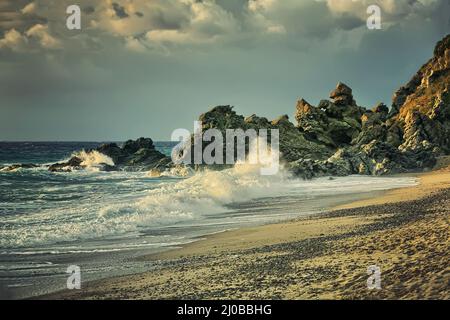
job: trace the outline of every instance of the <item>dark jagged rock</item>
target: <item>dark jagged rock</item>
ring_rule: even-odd
[[[315,159],[327,158],[334,152],[325,145],[317,141],[312,141],[306,138],[304,133],[300,132],[298,128],[290,121],[287,115],[282,116],[277,119],[270,121],[264,118],[253,115],[246,118],[237,114],[230,105],[227,106],[218,106],[200,116],[199,119],[202,123],[202,128],[203,132],[211,128],[218,129],[226,138],[226,129],[240,129],[245,130],[254,129],[257,135],[261,129],[271,130],[269,129],[278,129],[280,141],[279,146],[282,159],[288,162],[296,160],[300,158],[309,157]],[[208,166],[211,168],[221,168],[229,166]],[[248,139],[246,141],[246,152],[249,151]],[[270,132],[268,132],[268,139],[270,144]],[[191,147],[194,142],[193,138],[191,138]],[[223,153],[225,156],[225,149]]]
[[[340,82],[339,82],[335,90],[334,90],[330,93],[330,97],[332,100],[334,104],[339,105],[345,106],[352,105],[356,105],[356,103],[354,99],[353,98],[352,89],[345,84]]]
[[[450,153],[450,38],[450,34],[436,45],[434,52],[434,57],[425,64],[420,69],[407,84],[399,89],[394,96],[393,101],[393,110],[396,111],[390,115],[394,120],[402,129],[404,133],[402,147],[403,150],[416,150],[422,146],[428,149],[430,145],[440,149],[444,153]]]
[[[448,36],[435,48],[435,56],[419,70],[409,83],[399,89],[394,96],[391,110],[381,102],[371,110],[358,106],[353,97],[352,88],[340,82],[330,95],[331,100],[321,100],[317,108],[302,98],[297,103],[295,117],[297,124],[296,128],[285,115],[272,122],[254,115],[247,118],[236,114],[230,106],[220,106],[200,116],[204,129],[217,128],[222,131],[228,128],[257,129],[280,129],[280,151],[287,168],[299,176],[306,178],[328,175],[337,175],[360,174],[378,175],[432,168],[436,162],[436,156],[450,153],[450,96],[449,92],[450,78],[449,68],[450,64],[450,36]]]
[[[152,139],[148,138],[142,138],[142,137],[136,140],[129,140],[125,142],[122,148],[123,152],[130,154],[136,153],[138,151],[142,149],[153,150],[154,148],[153,142]]]
[[[115,143],[106,143],[108,144],[103,144],[96,149],[99,152],[111,158],[115,164],[123,161],[124,153],[122,149]]]
[[[389,108],[383,103],[380,103],[376,105],[371,111],[377,115],[378,115],[379,119],[384,122],[388,119],[389,112]]]
[[[172,165],[170,158],[164,155],[155,149],[153,142],[150,138],[140,138],[136,140],[127,140],[121,148],[115,143],[104,144],[95,149],[86,151],[88,155],[94,152],[98,152],[109,157],[113,161],[114,165],[107,163],[99,163],[97,164],[100,170],[105,171],[115,171],[119,170],[132,171],[139,171],[156,170],[163,171]],[[62,163],[57,163],[50,166],[49,170],[53,172],[63,172],[82,169],[86,168],[86,165],[81,157],[77,155],[66,162]]]
[[[325,111],[320,108],[316,108],[303,99],[302,99],[297,102],[295,118],[298,124],[297,127],[299,128],[300,132],[304,133],[305,138],[310,141],[314,141],[318,143],[322,143],[331,148],[336,148],[336,143],[330,137],[328,133],[329,122]]]
[[[302,99],[297,103],[296,114],[296,119],[298,123],[298,127],[301,132],[305,133],[305,137],[310,140],[322,143],[331,148],[335,148],[347,145],[358,135],[361,129],[361,116],[363,112],[360,107],[353,105],[348,106],[338,105],[326,100],[322,100],[317,108]]]
[[[406,85],[401,87],[394,95],[391,111],[388,113],[385,105],[379,104],[370,112],[365,113],[362,117],[362,130],[356,139],[352,140],[352,145],[333,157],[335,162],[341,166],[346,163],[345,168],[353,167],[349,173],[375,174],[383,174],[433,168],[439,155],[448,154],[450,150],[450,97],[449,93],[450,79],[450,35],[438,43],[434,52],[434,57],[420,69]]]
[[[4,166],[0,166],[0,171],[6,172],[13,171],[20,169],[30,169],[39,167],[39,165],[33,164],[12,164],[14,165]]]
[[[58,163],[51,165],[50,165],[48,170],[52,172],[69,172],[73,170],[77,170],[82,169],[82,164],[83,160],[76,156],[74,156],[66,162],[62,163]]]

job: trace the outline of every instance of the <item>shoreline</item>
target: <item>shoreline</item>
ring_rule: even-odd
[[[361,194],[361,199],[348,201],[343,204],[332,207],[324,212],[311,215],[263,225],[252,227],[245,227],[234,230],[230,230],[205,236],[198,240],[184,245],[179,248],[157,253],[147,255],[140,258],[142,260],[166,260],[175,259],[197,254],[203,254],[207,252],[217,252],[221,250],[238,249],[248,249],[252,245],[260,245],[259,241],[266,240],[266,235],[270,229],[276,228],[284,232],[295,232],[296,222],[319,218],[328,213],[340,210],[362,208],[362,207],[394,203],[421,199],[436,191],[445,188],[446,184],[450,188],[450,172],[446,174],[439,174],[446,171],[437,170],[432,172],[409,174],[403,174],[406,176],[416,177],[420,180],[419,185],[380,191],[374,191],[369,194]],[[286,241],[286,235],[284,234],[277,237],[272,237],[270,242],[274,243]],[[310,230],[305,230],[310,231],[303,236],[306,238],[316,234]],[[274,232],[270,232],[272,236]]]
[[[355,270],[359,255],[341,252],[342,257],[333,257],[334,253],[327,251],[332,247],[350,237],[353,242],[361,242],[366,236],[373,236],[365,231],[373,229],[377,232],[386,233],[385,228],[379,226],[392,219],[394,225],[399,224],[401,231],[405,219],[414,220],[420,211],[407,214],[408,218],[394,215],[399,206],[414,211],[413,207],[434,197],[440,201],[449,200],[448,194],[450,186],[450,169],[442,169],[436,171],[413,174],[420,179],[420,184],[416,186],[384,191],[381,195],[370,197],[340,205],[324,213],[282,222],[253,227],[246,227],[210,235],[176,249],[141,257],[138,260],[155,261],[157,268],[153,271],[112,278],[107,278],[86,283],[81,291],[62,291],[34,298],[43,299],[188,299],[254,299],[304,299],[353,297],[334,289],[339,283],[330,284],[330,274],[340,277],[327,267],[337,262],[338,269],[349,260],[353,261],[350,269]],[[283,283],[284,290],[278,290],[279,285],[275,285],[278,273],[289,278],[290,272],[293,277],[303,280],[302,274],[311,275],[308,285],[301,290],[287,289],[289,282]],[[289,254],[295,244],[314,248],[298,261],[282,257]],[[381,262],[386,263],[404,259],[404,254],[381,254]],[[259,279],[273,284],[258,285],[243,267],[242,262],[254,271]],[[280,260],[275,268],[257,268],[259,259],[264,264],[273,260]],[[356,295],[356,298],[384,298],[363,290],[366,295]],[[366,278],[367,270],[361,267],[358,276]],[[350,282],[347,278],[341,282],[346,288]],[[444,208],[444,216],[439,216],[439,222],[446,219]],[[448,245],[448,237],[444,242],[437,246]],[[448,260],[448,256],[445,252],[443,259]],[[235,278],[246,278],[237,282]],[[360,281],[359,286],[364,285],[365,281]],[[397,293],[394,297],[404,297]],[[373,259],[379,261],[380,255]],[[448,291],[443,295],[448,298]],[[448,281],[448,275],[443,278]],[[437,296],[434,292],[431,297]]]

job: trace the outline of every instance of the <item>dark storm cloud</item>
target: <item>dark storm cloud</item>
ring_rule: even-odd
[[[341,29],[346,30],[350,30],[358,28],[366,24],[366,21],[354,16],[350,15],[347,13],[348,14],[343,14],[343,15],[336,18],[336,25]]]
[[[122,19],[125,18],[129,17],[128,13],[126,12],[125,8],[117,3],[113,2],[112,5],[114,11],[117,17]]]
[[[189,23],[189,17],[185,15],[175,14],[167,12],[162,10],[156,9],[149,13],[150,20],[152,21],[152,26],[157,29],[170,30],[181,29],[185,25]]]
[[[82,11],[87,14],[90,15],[88,14],[93,14],[95,11],[95,7],[91,5],[83,7]]]

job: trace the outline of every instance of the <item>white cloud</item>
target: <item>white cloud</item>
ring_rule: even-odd
[[[82,8],[83,14],[82,32],[85,38],[100,39],[96,48],[120,45],[126,49],[140,52],[163,48],[164,51],[212,44],[225,44],[264,41],[269,33],[271,39],[283,39],[292,43],[306,39],[323,39],[350,30],[366,28],[367,6],[371,4],[379,4],[382,9],[382,21],[391,24],[401,24],[410,16],[426,17],[436,13],[439,4],[449,0],[233,0],[233,6],[230,0],[84,0],[78,0],[77,4]],[[33,49],[86,48],[83,44],[76,45],[79,38],[74,33],[68,34],[65,28],[64,14],[67,3],[63,1],[41,0],[36,1],[17,0],[16,10],[10,9],[15,3],[8,0],[8,16],[0,14],[0,26],[4,34],[2,48],[10,47],[21,48],[27,45]],[[11,33],[6,40],[6,30],[17,30],[18,34]],[[16,45],[11,44],[16,41]]]
[[[49,30],[47,25],[37,24],[33,26],[25,33],[28,37],[37,39],[39,43],[43,48],[52,49],[60,48],[62,46],[61,45],[60,41],[55,38],[51,35],[50,36]]]
[[[31,2],[21,9],[21,12],[24,14],[31,14],[35,13],[36,9],[36,4],[33,2]]]
[[[141,51],[145,48],[162,49],[165,53],[171,46],[189,46],[215,42],[222,38],[233,37],[240,32],[240,23],[231,13],[224,9],[212,0],[206,0],[202,2],[191,0],[181,0],[177,1],[171,0],[149,2],[138,0],[124,7],[129,16],[125,18],[111,17],[112,12],[106,6],[98,15],[99,21],[93,23],[96,29],[108,31],[117,36],[125,38],[125,48],[135,51]]]
[[[128,50],[136,52],[141,52],[139,53],[145,52],[147,48],[142,44],[142,42],[135,38],[131,36],[130,36],[126,38],[125,46]]]
[[[385,19],[390,22],[400,22],[403,17],[423,11],[426,11],[426,7],[432,7],[442,1],[436,0],[326,0],[329,8],[333,13],[340,14],[348,14],[363,18],[367,17],[366,12],[369,5],[377,5],[381,8],[384,18]]]
[[[285,34],[286,32],[286,30],[284,26],[280,25],[272,25],[267,27],[267,32],[273,34]]]
[[[11,29],[5,33],[4,38],[0,39],[0,48],[8,48],[16,52],[21,52],[25,51],[28,43],[28,39],[15,29]]]

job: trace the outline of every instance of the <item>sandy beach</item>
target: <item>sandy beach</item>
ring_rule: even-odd
[[[449,238],[450,196],[450,168],[444,160],[439,170],[415,175],[421,180],[418,186],[392,190],[376,197],[342,205],[327,213],[286,222],[236,230],[213,235],[178,249],[140,258],[155,261],[155,269],[145,273],[84,283],[81,290],[65,291],[41,297],[45,299],[446,299],[450,298]],[[367,286],[367,267],[377,265],[381,271],[381,289],[369,290]]]

